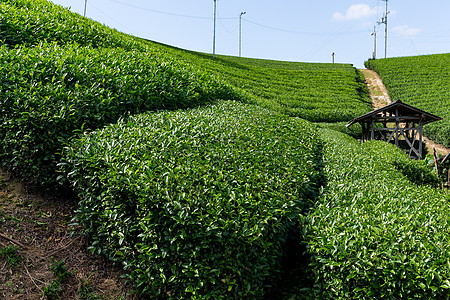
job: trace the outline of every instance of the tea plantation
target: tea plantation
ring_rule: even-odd
[[[404,57],[373,60],[366,62],[367,67],[374,70],[379,73],[383,80],[393,99],[398,99],[444,118],[441,122],[431,124],[425,128],[425,135],[432,139],[449,147],[450,143],[450,54],[439,54],[437,55],[431,55],[411,57]]]
[[[123,266],[136,289],[146,297],[165,299],[306,299],[448,298],[450,285],[449,224],[447,216],[450,210],[448,194],[436,189],[436,175],[421,161],[413,161],[390,144],[374,142],[362,144],[343,132],[343,123],[372,109],[361,73],[350,65],[283,62],[211,55],[187,51],[122,34],[43,0],[7,0],[0,3],[0,160],[2,167],[40,191],[53,193],[72,192],[80,202],[74,220],[89,238],[91,251],[105,256]]]
[[[359,71],[350,65],[338,64],[323,64],[284,62],[220,56],[214,61],[210,55],[201,55],[190,52],[175,52],[169,49],[174,56],[192,63],[197,64],[233,86],[253,103],[291,116],[298,117],[314,122],[345,122],[357,115],[361,115],[371,109],[371,105],[364,82],[363,78]]]
[[[434,188],[435,177],[425,171],[423,165],[409,159],[390,144],[378,141],[367,142],[363,144],[343,134],[329,131],[322,131],[321,135],[326,144],[324,151],[324,172],[327,179],[327,185],[323,194],[317,201],[314,211],[305,218],[304,236],[308,242],[308,252],[311,256],[311,267],[316,277],[317,283],[315,296],[322,299],[444,299],[448,297],[450,285],[450,250],[449,221],[448,216],[450,209],[448,193]]]
[[[117,123],[73,141],[66,151],[63,167],[80,195],[79,220],[93,238],[93,251],[106,254],[113,260],[125,261],[133,279],[154,297],[163,291],[174,297],[250,298],[262,296],[265,284],[280,272],[280,255],[284,252],[283,243],[299,224],[299,217],[317,192],[316,183],[320,180],[317,165],[321,159],[320,142],[312,124],[250,105],[228,101],[194,110],[142,114]]]

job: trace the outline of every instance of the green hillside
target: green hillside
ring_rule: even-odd
[[[164,47],[160,49],[167,51],[177,58],[203,67],[203,69],[215,75],[234,87],[249,101],[263,107],[278,111],[288,115],[302,118],[314,122],[346,122],[355,116],[363,114],[372,108],[363,79],[359,71],[350,65],[340,64],[326,64],[291,62],[285,62],[224,56],[217,56],[214,61],[211,55],[182,51]]]
[[[285,62],[209,55],[180,49],[125,35],[43,0],[10,0],[0,2],[0,163],[11,173],[44,192],[70,191],[78,196],[79,204],[74,221],[90,239],[90,250],[122,265],[137,291],[147,297],[179,299],[262,299],[275,296],[287,299],[417,298],[423,295],[431,299],[445,298],[450,287],[449,224],[446,220],[450,207],[448,194],[435,189],[436,177],[423,161],[413,161],[394,146],[379,142],[361,143],[346,134],[323,128],[340,128],[343,123],[372,109],[361,74],[352,65]]]
[[[326,122],[347,121],[357,115],[365,112],[370,106],[362,77],[356,69],[349,65],[294,63],[248,59],[220,56],[214,61],[211,55],[187,51],[131,37],[90,21],[44,0],[32,1],[3,1],[0,5],[5,20],[2,24],[0,39],[9,46],[47,42],[55,42],[62,44],[75,42],[83,46],[131,49],[150,53],[154,56],[170,57],[174,61],[183,61],[195,66],[205,72],[211,73],[224,80],[239,90],[243,90],[251,100],[265,107],[275,109],[293,116],[298,116],[316,122]],[[322,111],[319,115],[317,109]]]
[[[425,128],[425,135],[433,140],[443,144],[448,148],[450,144],[450,54],[440,54],[434,55],[392,58],[368,61],[366,64],[368,68],[375,70],[382,78],[390,94],[393,99],[400,99],[407,103],[444,118],[444,120],[434,124],[427,125]]]
[[[0,6],[2,12],[1,35],[3,58],[1,63],[4,98],[0,126],[5,126],[0,135],[4,143],[0,143],[0,155],[8,168],[35,185],[50,187],[54,186],[61,147],[74,133],[90,128],[94,129],[111,122],[126,114],[143,112],[149,110],[186,108],[204,104],[219,99],[230,99],[258,104],[263,107],[316,122],[345,122],[371,108],[361,75],[350,65],[294,63],[224,57],[213,60],[210,55],[187,51],[128,36],[86,19],[44,0],[34,1],[22,0],[18,1],[3,1]],[[17,102],[7,95],[21,94],[26,100]],[[21,128],[18,134],[14,133],[14,128]]]

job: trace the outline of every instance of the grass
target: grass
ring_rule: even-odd
[[[7,262],[11,268],[14,267],[18,266],[21,261],[22,261],[22,257],[18,254],[18,247],[14,245],[10,245],[0,249],[0,257],[3,257]]]

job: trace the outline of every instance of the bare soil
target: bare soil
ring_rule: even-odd
[[[392,102],[387,90],[383,83],[381,78],[375,71],[363,69],[364,70],[360,70],[364,76],[366,84],[369,90],[370,97],[371,97],[374,109],[377,109],[386,106]]]
[[[104,258],[90,253],[87,249],[89,244],[85,236],[78,234],[80,228],[69,226],[74,215],[74,210],[78,203],[73,199],[49,198],[29,193],[21,183],[11,180],[9,175],[5,171],[0,171],[0,250],[15,247],[19,261],[13,264],[9,263],[7,255],[0,255],[0,299],[24,299],[28,300],[53,298],[48,297],[50,286],[57,278],[51,267],[59,263],[63,265],[69,276],[60,283],[61,290],[55,292],[55,299],[138,299],[135,295],[128,293],[133,289],[120,277],[123,273],[122,269]]]

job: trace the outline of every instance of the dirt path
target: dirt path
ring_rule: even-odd
[[[371,97],[374,109],[377,109],[389,104],[392,102],[387,90],[385,86],[382,81],[381,77],[374,71],[365,69],[360,70],[364,76],[366,84],[369,90],[370,97]],[[434,142],[424,136],[423,140],[428,153],[433,153],[435,148],[438,152],[443,155],[450,153],[450,149],[443,146]]]
[[[368,86],[370,97],[372,98],[372,102],[375,110],[389,104],[392,102],[389,95],[387,90],[382,81],[379,75],[375,71],[363,69],[362,68],[361,72],[364,76],[367,87]]]

